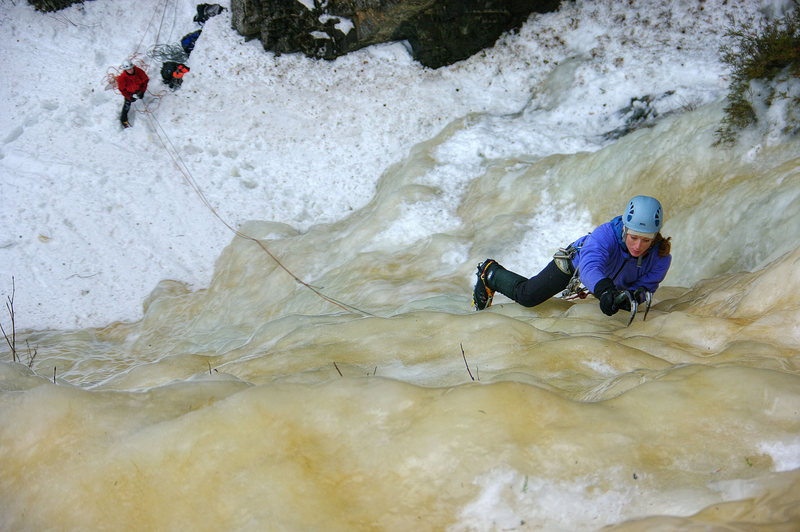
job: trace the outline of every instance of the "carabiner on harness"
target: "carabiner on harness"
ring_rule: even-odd
[[[578,268],[574,265],[573,260],[578,249],[571,245],[566,248],[561,248],[553,255],[553,260],[556,265],[563,273],[572,275],[566,287],[561,294],[562,298],[567,299],[573,299],[577,298],[584,299],[589,295],[589,290],[582,286],[579,275]]]

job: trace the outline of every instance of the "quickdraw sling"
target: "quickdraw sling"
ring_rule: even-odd
[[[577,252],[581,248],[571,245],[565,248],[561,248],[554,254],[553,259],[556,265],[562,272],[571,276],[566,288],[561,293],[562,298],[570,300],[576,298],[585,299],[589,293],[588,289],[581,284],[578,268],[574,265],[573,260]]]

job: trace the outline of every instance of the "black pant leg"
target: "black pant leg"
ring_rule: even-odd
[[[128,121],[128,113],[130,109],[131,105],[131,101],[125,99],[124,102],[121,114],[120,119],[123,123]]]
[[[524,282],[519,283],[514,290],[513,299],[523,306],[530,307],[538,305],[565,289],[572,276],[561,271],[552,260],[540,273]]]

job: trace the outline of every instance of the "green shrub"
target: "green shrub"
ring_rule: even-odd
[[[766,24],[759,32],[748,25],[728,30],[727,35],[738,40],[736,47],[726,46],[721,47],[721,60],[731,66],[732,76],[722,126],[716,131],[715,145],[724,144],[729,145],[734,143],[740,131],[757,121],[757,115],[747,97],[751,81],[756,79],[771,81],[778,75],[784,72],[793,77],[800,77],[800,9],[795,9],[781,19]],[[769,104],[774,97],[774,93],[768,96],[765,103]],[[800,105],[800,99],[794,98],[795,105]]]

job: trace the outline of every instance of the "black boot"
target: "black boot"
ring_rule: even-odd
[[[130,127],[128,119],[128,115],[132,101],[125,99],[121,113],[120,118],[121,123],[124,128]]]
[[[514,294],[516,286],[520,283],[526,281],[526,278],[513,272],[507,270],[492,259],[489,259],[478,265],[477,279],[473,293],[473,304],[477,310],[482,310],[491,305],[493,297],[495,291],[498,291],[504,295],[515,300]]]
[[[477,280],[474,287],[473,294],[473,306],[478,310],[482,310],[490,306],[491,306],[494,291],[488,288],[486,284],[486,274],[491,272],[490,267],[498,264],[492,259],[486,259],[485,261],[477,266]]]

